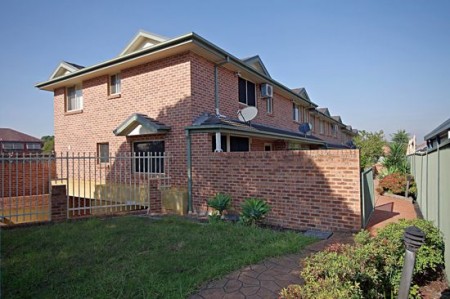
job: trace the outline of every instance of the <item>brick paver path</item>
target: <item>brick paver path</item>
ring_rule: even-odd
[[[282,288],[286,287],[291,284],[298,284],[303,282],[299,276],[301,269],[299,261],[313,253],[320,251],[331,244],[338,243],[353,243],[353,238],[351,233],[335,233],[329,239],[320,241],[308,246],[299,253],[276,258],[270,258],[258,264],[252,265],[227,275],[224,278],[208,283],[202,287],[198,293],[191,296],[190,299],[230,298],[237,299],[243,298],[247,299],[260,298],[278,298],[278,294]]]

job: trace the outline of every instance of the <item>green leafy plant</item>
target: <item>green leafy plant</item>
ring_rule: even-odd
[[[409,165],[407,161],[406,154],[406,144],[402,143],[392,142],[389,146],[390,151],[383,161],[383,166],[387,168],[394,168],[398,171],[404,174],[406,174],[409,170]]]
[[[231,196],[226,194],[221,193],[217,193],[213,198],[207,201],[208,208],[209,207],[210,207],[214,209],[219,213],[220,217],[222,216],[224,211],[228,209],[231,205]]]
[[[353,141],[355,145],[360,151],[360,166],[362,170],[373,165],[377,162],[379,158],[384,155],[383,148],[386,144],[384,137],[384,133],[382,130],[378,132],[370,132],[361,130],[356,137],[354,137]]]
[[[379,182],[379,188],[382,188],[383,193],[384,192],[389,192],[395,194],[400,194],[398,195],[404,194],[404,193],[406,189],[406,176],[400,173],[394,173],[386,176],[382,179]]]
[[[254,225],[262,221],[270,210],[271,209],[268,203],[261,199],[255,198],[248,198],[241,204],[242,210],[240,217],[240,221],[244,224],[249,225]]]
[[[415,225],[426,234],[425,242],[417,253],[410,296],[414,298],[420,297],[419,287],[426,284],[428,280],[433,279],[442,274],[444,245],[442,234],[431,222],[420,219],[414,220],[401,220],[397,223],[391,224],[379,230],[376,237],[370,237],[369,232],[363,231],[355,236],[355,245],[347,245],[337,244],[304,260],[304,265],[301,275],[305,282],[304,286],[293,285],[283,290],[280,294],[281,298],[395,298],[398,292],[404,259],[405,251],[403,240],[404,231],[406,227]]]

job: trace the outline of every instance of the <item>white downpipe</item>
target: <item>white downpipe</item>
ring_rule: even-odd
[[[221,144],[221,134],[220,132],[216,132],[215,134],[216,142],[216,147],[215,152],[223,152]]]

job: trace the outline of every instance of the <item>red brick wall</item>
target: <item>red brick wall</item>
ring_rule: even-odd
[[[97,143],[109,142],[109,151],[113,154],[130,151],[131,147],[130,142],[149,138],[134,138],[129,140],[122,136],[115,136],[112,131],[133,113],[143,113],[171,127],[171,131],[164,136],[166,150],[172,154],[171,166],[175,169],[186,169],[185,133],[184,128],[192,123],[191,104],[191,53],[186,53],[157,61],[122,70],[121,75],[121,97],[108,97],[108,75],[84,81],[83,86],[83,109],[81,113],[65,113],[65,88],[54,90],[54,111],[55,149],[56,153],[65,152],[97,153]],[[179,172],[172,171],[172,184],[186,184],[185,171],[180,176]]]
[[[0,197],[6,197],[25,196],[45,194],[49,194],[49,179],[55,178],[55,161],[46,160],[38,161],[16,160],[13,158],[11,162],[5,161],[0,161]]]
[[[358,231],[361,226],[360,197],[359,156],[358,150],[315,150],[313,151],[286,151],[231,153],[213,153],[198,155],[193,155],[193,197],[194,209],[200,212],[206,210],[206,200],[218,192],[226,193],[232,195],[234,208],[238,210],[241,202],[247,197],[259,197],[267,200],[273,209],[266,220],[271,224],[296,229],[305,229],[312,228],[326,230]]]

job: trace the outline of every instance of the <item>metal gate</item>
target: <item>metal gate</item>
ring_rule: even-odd
[[[108,154],[103,155],[67,153],[56,157],[57,179],[53,180],[53,184],[66,184],[68,218],[92,215],[112,214],[121,212],[145,209],[149,210],[159,195],[160,190],[169,186],[170,178],[169,174],[170,166],[169,156],[165,153],[122,153],[115,156]]]
[[[366,228],[366,227],[373,212],[375,207],[374,181],[373,178],[373,168],[369,168],[361,173],[361,214],[362,228]]]
[[[54,157],[48,155],[34,154],[0,154],[0,225],[9,225],[32,222],[49,221],[51,217],[50,212],[51,184],[51,180],[54,175],[55,163]]]

